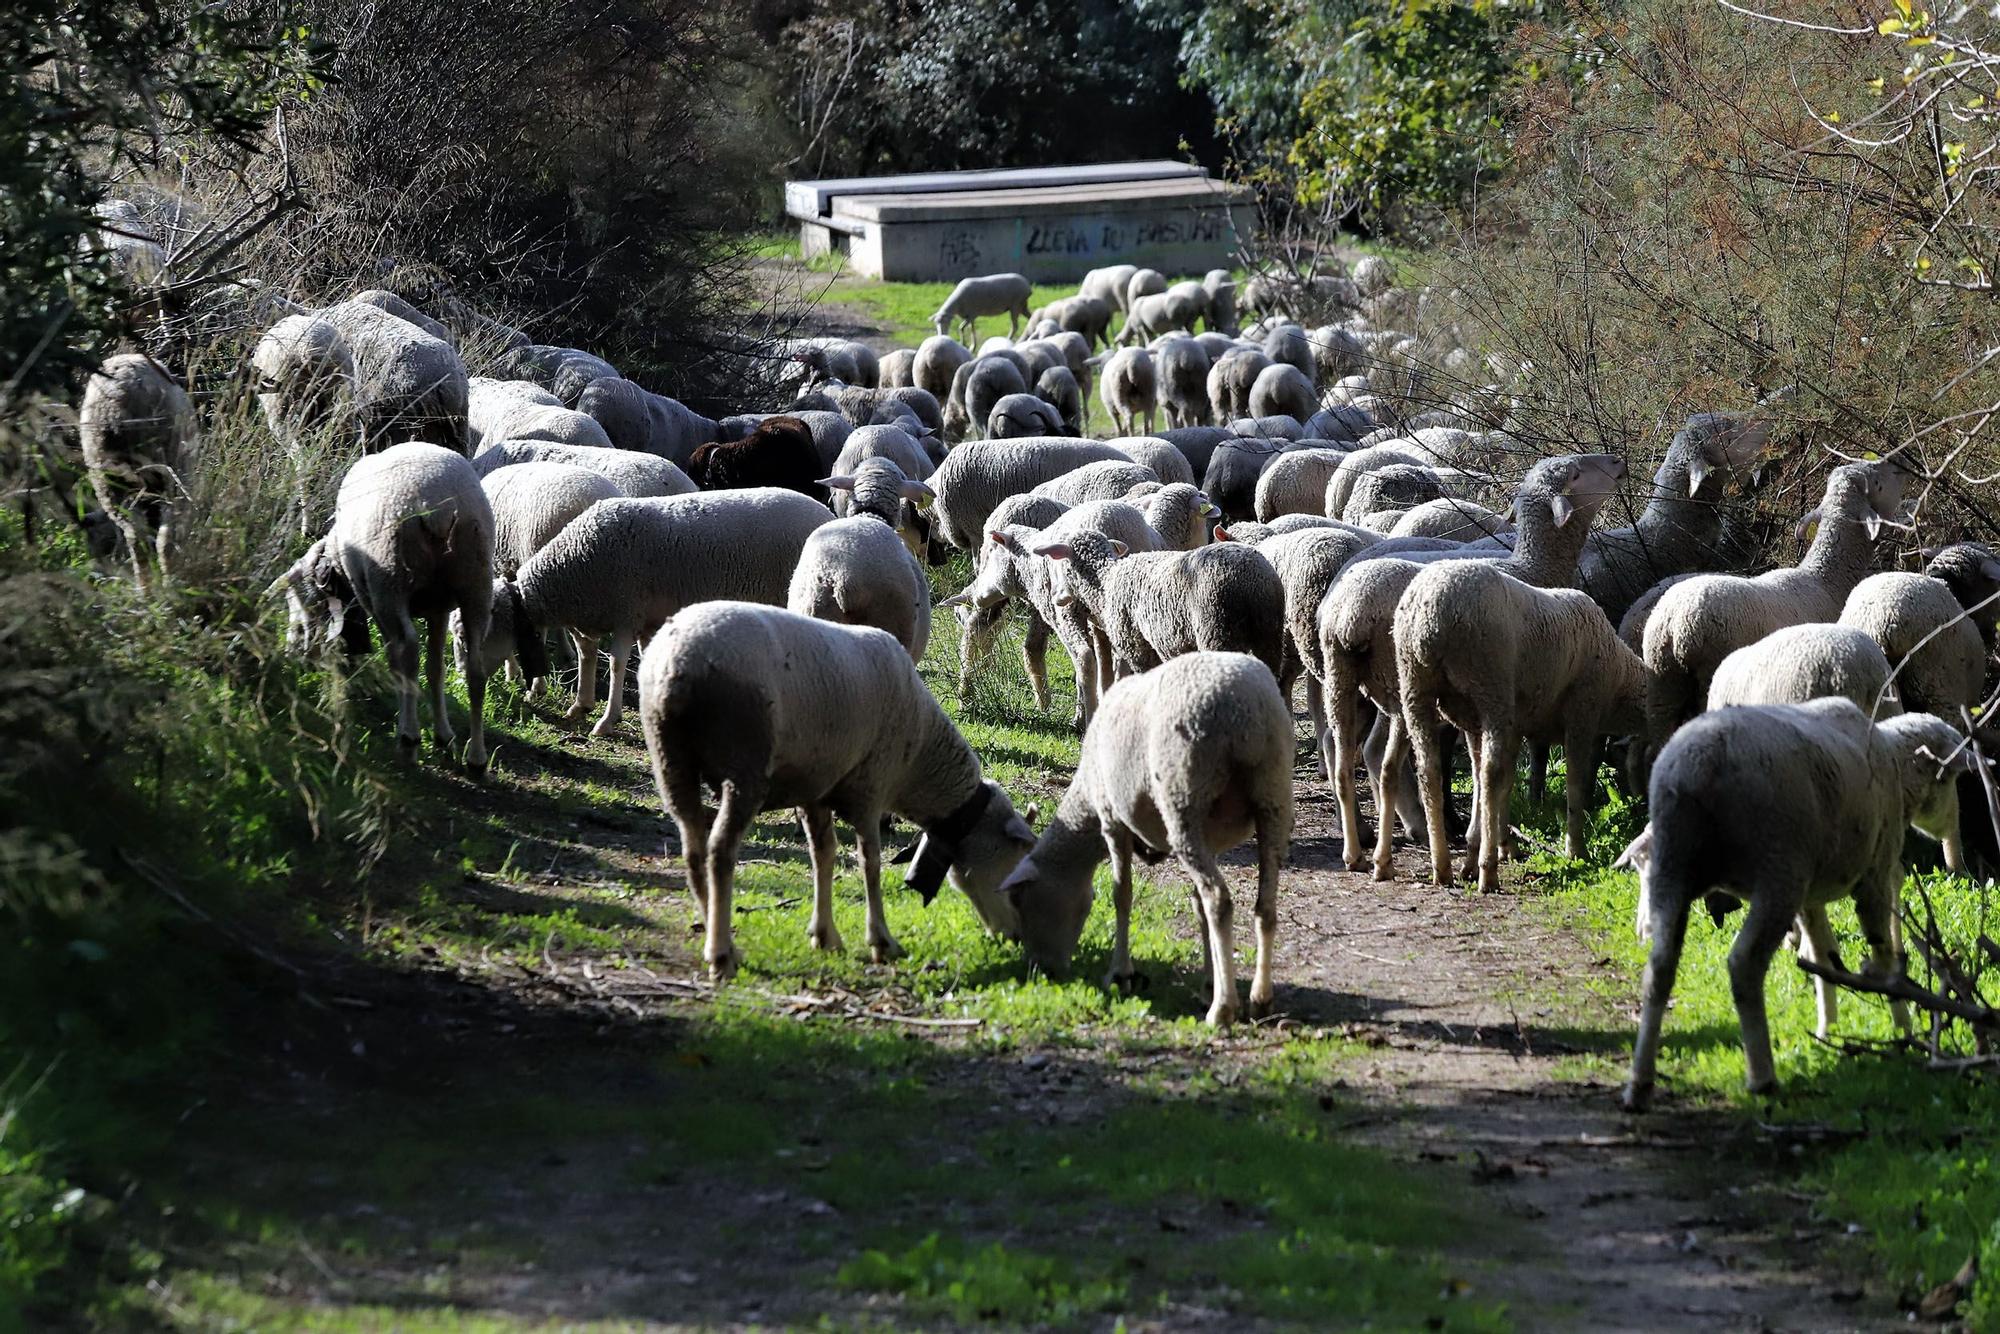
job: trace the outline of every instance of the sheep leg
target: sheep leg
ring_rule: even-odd
[[[800,807],[800,823],[808,842],[814,885],[814,901],[809,927],[809,939],[816,950],[837,952],[845,947],[834,920],[832,890],[837,852],[837,845],[832,812],[824,806]]]
[[[598,640],[573,630],[572,637],[576,653],[578,678],[577,683],[577,699],[564,716],[568,721],[584,718],[596,705],[596,673],[598,662]]]
[[[433,716],[433,734],[440,749],[448,749],[456,738],[449,721],[444,664],[444,651],[446,635],[446,618],[442,615],[428,617],[424,667],[430,691]]]
[[[1478,884],[1481,893],[1498,893],[1500,889],[1498,866],[1508,827],[1509,799],[1519,744],[1518,734],[1508,730],[1489,729],[1482,740],[1479,758],[1479,811],[1483,824],[1478,871]]]
[[[762,803],[748,799],[740,784],[732,780],[722,781],[716,815],[707,839],[707,887],[705,956],[713,980],[721,983],[734,975],[742,961],[733,941],[733,890],[737,856],[741,841]]]
[[[1777,1087],[1769,1036],[1765,984],[1769,965],[1795,917],[1790,900],[1767,891],[1751,895],[1745,923],[1727,956],[1732,997],[1738,1015],[1746,1064],[1746,1087],[1754,1094],[1768,1093]]]
[[[656,783],[664,806],[675,823],[696,912],[706,918],[709,911],[709,897],[706,850],[715,813],[705,805],[698,775],[688,770],[670,769],[662,760],[660,750],[649,733],[647,746],[652,753]]]
[[[1107,822],[1103,831],[1109,855],[1114,883],[1114,930],[1111,965],[1105,986],[1122,991],[1130,990],[1135,977],[1129,950],[1130,918],[1133,893],[1133,841],[1130,829]]]
[[[1447,838],[1445,815],[1448,794],[1443,773],[1436,729],[1424,723],[1409,727],[1407,718],[1388,714],[1390,728],[1387,748],[1384,755],[1384,784],[1393,781],[1392,763],[1399,763],[1405,735],[1415,755],[1421,797],[1425,810],[1434,882],[1440,886],[1450,886],[1454,881]],[[1383,872],[1388,863],[1390,819],[1385,814],[1381,821],[1382,835],[1378,842],[1376,878],[1383,880],[1392,878]]]
[[[866,936],[874,963],[883,964],[904,957],[906,952],[892,936],[887,924],[881,889],[881,828],[879,819],[860,821],[855,830],[863,866],[866,896]]]
[[[1563,746],[1566,763],[1566,805],[1567,815],[1565,856],[1579,860],[1585,858],[1589,816],[1597,795],[1597,773],[1604,739],[1591,729],[1578,730],[1566,735]]]
[[[1467,732],[1466,738],[1472,787],[1471,802],[1464,834],[1465,854],[1459,873],[1463,878],[1472,879],[1479,875],[1480,850],[1484,844],[1483,785],[1480,780],[1483,737],[1479,732]],[[1447,824],[1447,843],[1450,838],[1452,771],[1450,756],[1446,756],[1442,764],[1445,799],[1444,814]],[[1440,747],[1449,738],[1440,731]]]
[[[1381,775],[1378,781],[1378,835],[1373,874],[1376,881],[1388,881],[1394,879],[1393,856],[1393,815],[1388,807],[1393,797],[1386,798],[1381,794],[1393,794],[1402,780],[1409,742],[1403,718],[1399,714],[1384,712],[1382,720],[1384,735]],[[1438,885],[1452,884],[1448,854],[1444,847],[1441,831],[1433,841],[1434,867],[1439,869]],[[1441,789],[1437,801],[1441,813],[1444,798]],[[1436,780],[1441,788],[1442,774],[1438,771]],[[1431,803],[1426,795],[1426,807]]]
[[[612,633],[610,648],[610,661],[606,691],[607,697],[605,713],[591,731],[592,737],[602,737],[610,735],[622,717],[623,700],[634,636],[630,630],[622,627]]]
[[[1654,892],[1650,898],[1652,945],[1644,975],[1640,1015],[1629,1080],[1621,1098],[1626,1111],[1643,1112],[1650,1107],[1655,1087],[1656,1069],[1663,1021],[1677,975],[1693,897],[1676,886],[1665,892]]]
[[[1289,843],[1291,819],[1289,806],[1274,806],[1257,812],[1256,831],[1259,853],[1258,889],[1255,904],[1257,947],[1255,970],[1249,996],[1249,1015],[1254,1019],[1267,1017],[1272,1011],[1275,997],[1272,969],[1276,946],[1277,920],[1276,902],[1282,861]]]
[[[1551,748],[1548,742],[1536,741],[1530,744],[1527,791],[1530,802],[1538,805],[1545,799],[1547,792],[1547,782]]]
[[[468,742],[465,759],[468,769],[475,774],[483,774],[488,764],[488,754],[484,738],[484,711],[488,675],[481,665],[483,636],[475,637],[467,633],[468,648],[467,661],[464,669],[470,713]],[[461,607],[461,618],[468,627],[475,622],[469,609]],[[445,619],[441,616],[433,621],[434,626],[442,626]]]
[[[1328,752],[1329,734],[1324,701],[1324,694],[1318,677],[1309,671],[1302,672],[1304,683],[1305,709],[1314,727],[1315,749],[1320,758],[1324,781],[1331,782],[1331,759]]]
[[[1221,1028],[1235,1022],[1236,1012],[1232,920],[1233,908],[1228,885],[1209,850],[1198,839],[1199,831],[1181,827],[1178,820],[1170,821],[1168,832],[1176,848],[1176,856],[1193,881],[1204,922],[1213,998],[1205,1022]]]
[[[1329,678],[1325,692],[1328,716],[1326,729],[1332,743],[1332,757],[1326,760],[1339,804],[1343,844],[1343,863],[1349,871],[1358,871],[1363,864],[1363,836],[1360,824],[1355,767],[1364,742],[1364,728],[1361,721],[1361,700],[1342,664],[1336,664],[1329,655],[1328,670]]]
[[[420,652],[417,631],[406,610],[401,608],[382,627],[385,652],[396,684],[399,705],[398,740],[405,758],[414,756],[420,744],[420,732],[418,716],[418,661]]]
[[[1884,979],[1902,975],[1906,966],[1900,926],[1900,896],[1903,874],[1899,856],[1892,854],[1891,859],[1876,875],[1857,886],[1855,898],[1856,917],[1871,951],[1863,970],[1870,976]],[[1892,1015],[1900,1033],[1907,1035],[1912,1031],[1910,1011],[1906,1000],[1891,999]]]
[[[1022,647],[1023,663],[1028,676],[1037,711],[1046,711],[1050,700],[1046,666],[1047,648],[1051,630],[1047,622],[1031,610]]]
[[[1824,904],[1806,904],[1798,915],[1800,931],[1799,955],[1805,960],[1823,966],[1836,966],[1836,942]],[[1824,978],[1814,976],[1816,1008],[1816,1035],[1823,1040],[1828,1037],[1837,1018],[1837,989]]]

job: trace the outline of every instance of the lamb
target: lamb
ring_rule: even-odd
[[[631,451],[562,445],[543,441],[520,441],[487,446],[471,461],[475,472],[482,478],[494,475],[497,471],[533,462],[561,463],[584,468],[606,477],[627,497],[661,497],[694,493],[699,489],[691,478],[667,460]]]
[[[1276,943],[1278,877],[1289,847],[1293,808],[1291,715],[1266,664],[1235,652],[1190,654],[1112,687],[1084,739],[1078,770],[1048,828],[1002,885],[1018,916],[1018,933],[1032,962],[1053,976],[1065,975],[1093,900],[1093,870],[1108,852],[1113,865],[1115,920],[1110,986],[1127,987],[1135,980],[1129,944],[1134,852],[1171,851],[1194,884],[1211,986],[1207,1023],[1226,1026],[1237,1017],[1231,897],[1215,856],[1254,833],[1258,841],[1257,962],[1248,1000],[1252,1018],[1269,1014],[1274,1000],[1271,965]]]
[[[1957,827],[1956,774],[1968,765],[1957,730],[1930,715],[1909,713],[1876,724],[1848,699],[1823,699],[1804,704],[1730,708],[1700,715],[1675,732],[1659,753],[1649,784],[1649,851],[1641,879],[1652,936],[1630,1078],[1622,1097],[1628,1111],[1645,1111],[1652,1101],[1662,1025],[1675,979],[1691,906],[1715,890],[1748,903],[1748,913],[1729,956],[1730,982],[1740,1023],[1749,1091],[1766,1094],[1776,1088],[1763,989],[1770,961],[1794,920],[1801,925],[1801,954],[1829,965],[1836,955],[1825,906],[1851,894],[1870,955],[1865,974],[1894,977],[1904,969],[1898,920],[1904,827],[1939,837]],[[1819,1032],[1826,1034],[1835,1016],[1834,992],[1819,986]],[[1899,1029],[1909,1032],[1907,1008],[1898,1000],[1891,1005]]]
[[[1249,415],[1254,417],[1287,416],[1301,422],[1313,415],[1318,407],[1317,394],[1307,376],[1294,366],[1281,362],[1265,367],[1253,383],[1247,402]]]
[[[1016,272],[962,279],[932,318],[937,334],[946,335],[954,321],[963,327],[968,338],[976,336],[976,321],[980,318],[1005,314],[1010,320],[1010,338],[1018,336],[1021,320],[1031,317],[1029,305],[1032,289],[1028,279]]]
[[[950,397],[956,374],[960,366],[973,359],[971,351],[957,340],[945,335],[936,335],[926,338],[919,344],[912,370],[913,385],[930,393],[942,404]]]
[[[468,376],[453,346],[369,304],[344,301],[310,315],[293,315],[277,322],[258,342],[251,358],[259,374],[259,401],[274,433],[291,442],[337,401],[349,412],[364,454],[413,437],[468,454],[467,415]]]
[[[599,501],[625,495],[613,482],[599,473],[570,464],[534,461],[496,470],[483,478],[481,484],[494,518],[494,568],[509,577],[579,515]]]
[[[1513,555],[1460,550],[1403,553],[1395,557],[1377,556],[1384,542],[1365,549],[1330,588],[1318,608],[1316,619],[1329,728],[1334,744],[1332,775],[1341,809],[1345,866],[1357,870],[1363,861],[1354,768],[1365,722],[1359,708],[1364,695],[1383,713],[1383,757],[1375,782],[1382,811],[1373,872],[1381,881],[1393,878],[1391,805],[1397,806],[1414,832],[1422,818],[1403,801],[1405,730],[1401,721],[1403,690],[1397,671],[1393,635],[1398,602],[1424,565],[1450,559],[1484,560],[1538,588],[1569,585],[1592,517],[1609,499],[1626,471],[1622,461],[1610,455],[1573,455],[1542,460],[1524,477],[1515,503],[1522,527]]]
[[[406,757],[413,755],[420,741],[418,714],[418,618],[429,621],[425,668],[431,690],[433,736],[442,748],[455,740],[447,713],[443,656],[448,612],[455,612],[470,652],[465,673],[472,722],[464,761],[473,773],[483,772],[487,763],[482,724],[488,665],[481,651],[494,599],[516,606],[518,595],[510,582],[493,578],[494,517],[473,467],[457,452],[426,442],[406,442],[363,457],[348,469],[337,495],[332,524],[321,549],[327,562],[338,569],[381,635],[399,696],[398,741]],[[536,645],[523,645],[523,666],[537,666]],[[296,565],[284,583],[305,573]],[[337,624],[341,610],[328,606]]]
[[[1141,508],[1149,525],[1160,535],[1165,550],[1192,550],[1209,543],[1211,523],[1221,512],[1206,495],[1188,483],[1143,484],[1127,493],[1125,499]]]
[[[1487,537],[1510,537],[1515,531],[1513,523],[1504,516],[1474,502],[1452,497],[1444,497],[1425,502],[1403,512],[1389,533],[1390,537],[1430,537],[1465,542]]]
[[[928,480],[937,497],[932,515],[940,538],[959,550],[971,550],[979,546],[989,514],[1004,500],[1086,464],[1105,460],[1128,462],[1128,455],[1102,442],[1056,438],[979,442],[955,448]]]
[[[722,438],[716,421],[693,411],[675,399],[650,392],[632,382],[613,375],[593,380],[580,390],[575,401],[576,409],[598,420],[615,448],[654,454],[684,468],[698,446]]]
[[[562,406],[553,394],[528,381],[498,380],[472,376],[468,382],[468,431],[474,454],[487,443],[532,438],[585,447],[612,448],[612,442],[601,424],[591,416]]]
[[[1143,347],[1127,347],[1114,353],[1103,369],[1099,393],[1120,435],[1135,433],[1141,415],[1145,420],[1144,430],[1150,435],[1154,425],[1157,388],[1157,373],[1151,353]]]
[[[752,488],[783,487],[826,504],[829,489],[819,481],[824,465],[805,423],[794,417],[777,416],[764,419],[746,439],[736,442],[712,442],[697,449],[689,462],[688,473],[704,491]]]
[[[1901,712],[1899,697],[1892,689],[1891,663],[1879,645],[1865,631],[1843,625],[1814,623],[1782,628],[1725,656],[1711,680],[1706,703],[1709,710],[1730,706],[1801,703],[1824,697],[1845,697],[1876,719]]]
[[[1082,294],[1055,301],[1035,312],[1032,318],[1038,321],[1046,318],[1053,321],[1060,329],[1075,332],[1083,336],[1091,348],[1109,341],[1109,328],[1113,309],[1110,303],[1101,297]]]
[[[619,378],[619,371],[604,359],[578,349],[552,345],[532,344],[515,350],[499,361],[499,369],[509,377],[530,380],[554,392],[565,406],[578,407],[584,391],[599,380]]]
[[[1080,731],[1094,714],[1101,687],[1109,685],[1110,666],[1102,640],[1083,604],[1065,599],[1052,565],[1035,554],[1038,547],[1089,533],[1128,551],[1153,552],[1165,545],[1137,508],[1121,501],[1094,501],[1061,511],[1037,530],[1022,523],[990,525],[972,584],[944,602],[975,619],[997,611],[1010,597],[1026,601],[1032,613],[1031,642],[1023,649],[1038,707],[1047,708],[1048,692],[1043,662],[1048,631],[1052,629],[1075,664],[1077,695],[1074,723]],[[989,630],[967,656],[964,669],[969,676],[972,661],[988,655],[991,635]],[[995,511],[995,517],[1035,518],[1016,500]]]
[[[1207,391],[1214,420],[1228,422],[1248,413],[1251,390],[1262,372],[1275,363],[1258,348],[1239,347],[1212,361],[1207,382]]]
[[[1405,464],[1394,464],[1364,472],[1355,480],[1342,516],[1344,521],[1363,526],[1365,517],[1385,511],[1404,511],[1417,504],[1441,498],[1444,492],[1437,475],[1431,468]]]
[[[1086,464],[1032,488],[1031,494],[1049,497],[1072,507],[1096,500],[1114,500],[1122,498],[1135,487],[1160,480],[1152,470],[1134,462],[1100,461]]]
[[[905,387],[915,387],[914,366],[917,353],[915,348],[899,348],[884,354],[880,359],[879,383],[882,388]]]
[[[1699,710],[1715,668],[1729,652],[1790,624],[1836,621],[1845,598],[1867,573],[1874,542],[1884,523],[1899,519],[1908,474],[1892,461],[1837,466],[1828,475],[1818,535],[1800,565],[1755,576],[1701,575],[1668,589],[1659,600],[1645,628],[1643,655],[1651,675],[1647,714],[1648,753],[1656,753],[1677,725]]]
[[[961,627],[959,693],[961,700],[970,699],[974,672],[988,661],[1004,619],[1008,597],[1023,596],[1011,593],[982,605],[974,605],[967,589],[938,605],[952,607]],[[1004,500],[989,516],[990,532],[982,543],[974,563],[975,573],[981,569],[999,542],[998,534],[1014,525],[1031,534],[1057,521],[1068,510],[1058,502],[1044,497],[1021,495]],[[1047,709],[1049,700],[1045,665],[1047,641],[1052,625],[1030,604],[1027,630],[1023,643],[1023,657],[1037,709]]]
[[[1645,670],[1587,594],[1570,589],[1536,587],[1512,577],[1495,563],[1463,560],[1431,564],[1415,576],[1397,604],[1392,635],[1404,722],[1416,760],[1436,884],[1453,883],[1447,836],[1446,788],[1438,725],[1447,722],[1462,730],[1473,754],[1476,784],[1473,827],[1468,834],[1467,874],[1475,863],[1481,893],[1499,892],[1498,863],[1508,830],[1506,813],[1522,740],[1561,741],[1571,761],[1565,855],[1582,858],[1602,736],[1634,731],[1644,716]]]
[[[89,377],[77,416],[82,453],[101,507],[123,537],[139,590],[151,593],[151,566],[166,574],[175,533],[173,514],[177,499],[185,494],[195,459],[195,421],[191,401],[183,388],[151,359],[139,354],[113,354]]]
[[[984,425],[1001,399],[1009,395],[1026,393],[1028,381],[1020,358],[1016,355],[987,354],[961,365],[955,374],[943,418],[947,438],[954,441],[962,439],[975,424]]]
[[[1078,295],[1095,298],[1118,310],[1127,308],[1127,292],[1132,278],[1139,271],[1137,266],[1127,264],[1094,269],[1086,273],[1080,284]]]
[[[1204,424],[1210,419],[1206,383],[1211,364],[1208,355],[1193,338],[1175,335],[1163,338],[1152,349],[1156,365],[1156,400],[1169,428]]]
[[[993,931],[1015,932],[1017,916],[997,886],[1035,838],[999,786],[981,776],[979,761],[925,687],[909,657],[890,636],[872,628],[835,625],[774,608],[724,601],[689,609],[649,643],[640,666],[640,715],[658,791],[677,828],[691,887],[706,923],[704,957],[717,981],[733,976],[741,961],[732,935],[734,874],[740,842],[761,810],[796,803],[810,847],[815,889],[809,936],[818,950],[844,949],[832,915],[836,816],[851,825],[858,843],[866,889],[868,946],[878,963],[904,955],[886,923],[880,884],[882,819],[892,811],[924,829],[907,882],[929,901],[947,874]],[[719,794],[713,811],[706,805],[705,786]]]
[[[1895,667],[1895,683],[1908,710],[1952,718],[1981,701],[1985,691],[1987,649],[1981,635],[1948,584],[1925,575],[1893,572],[1872,575],[1855,586],[1840,612],[1839,624],[1868,634]]]
[[[1030,392],[1005,395],[994,405],[987,422],[986,437],[990,439],[1059,436],[1068,434],[1062,415],[1053,404]]]
[[[893,528],[865,515],[834,520],[814,530],[807,538],[791,578],[786,605],[791,611],[839,624],[872,626],[890,634],[918,662],[928,646],[931,624],[930,587],[926,574]]]
[[[1254,515],[1259,521],[1268,522],[1282,515],[1320,512],[1328,483],[1348,455],[1347,451],[1330,448],[1289,449],[1268,458],[1256,481],[1253,506]]]
[[[1107,538],[1087,532],[1034,548],[1036,553],[1058,563],[1056,602],[1081,601],[1108,644],[1116,678],[1148,670],[1169,658],[1200,650],[1249,652],[1271,668],[1274,678],[1283,668],[1284,593],[1274,569],[1255,549],[1235,543],[1215,544],[1191,551],[1129,554]]]
[[[781,606],[787,601],[791,576],[810,533],[833,519],[826,508],[793,491],[766,487],[663,498],[606,500],[588,509],[521,567],[515,583],[520,597],[492,621],[482,645],[461,627],[463,659],[484,674],[523,646],[539,642],[543,628],[560,628],[572,636],[580,665],[577,700],[566,716],[578,720],[595,706],[597,645],[609,636],[611,668],[605,711],[590,735],[608,736],[622,716],[625,673],[634,645],[646,642],[664,623],[695,603],[732,599]]]

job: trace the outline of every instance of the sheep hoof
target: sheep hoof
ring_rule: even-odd
[[[1771,1097],[1777,1094],[1779,1087],[1778,1081],[1774,1075],[1768,1075],[1760,1079],[1746,1079],[1746,1088],[1750,1095],[1757,1097]]]
[[[1247,1012],[1250,1019],[1259,1020],[1270,1017],[1274,1011],[1274,997],[1267,997],[1260,999],[1253,995],[1250,999]]]
[[[601,721],[589,731],[589,736],[593,738],[602,738],[610,736],[617,730],[615,723]]]
[[[1216,1028],[1225,1028],[1234,1024],[1236,1017],[1234,1004],[1216,1002],[1205,1015],[1205,1022],[1210,1026]]]
[[[588,711],[581,703],[577,703],[565,710],[562,715],[564,720],[574,722],[584,717]]]
[[[1108,974],[1106,980],[1106,988],[1126,995],[1135,995],[1150,989],[1151,980],[1149,976],[1135,969],[1121,975],[1116,973]]]
[[[733,947],[728,953],[709,959],[710,975],[713,982],[720,985],[734,977],[739,967],[740,957]]]
[[[883,940],[871,942],[871,952],[874,963],[887,964],[906,957],[906,951],[894,939],[884,938]]]
[[[813,949],[825,952],[841,952],[845,948],[843,939],[835,927],[829,925],[823,928],[815,927],[810,930],[809,934]]]
[[[421,746],[421,737],[400,735],[397,737],[399,758],[406,763],[412,763],[417,759]]]
[[[1621,1097],[1621,1105],[1624,1111],[1637,1114],[1646,1112],[1651,1109],[1654,1093],[1654,1085],[1650,1080],[1642,1083],[1634,1081],[1626,1086]]]
[[[465,760],[465,767],[468,775],[475,779],[482,779],[488,771],[489,759],[488,755],[482,750],[476,755],[468,751]]]

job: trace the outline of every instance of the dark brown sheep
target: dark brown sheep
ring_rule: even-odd
[[[743,440],[704,444],[692,454],[686,471],[704,491],[757,487],[781,487],[805,494],[825,504],[830,493],[818,480],[825,470],[807,424],[797,417],[781,415],[765,418]]]

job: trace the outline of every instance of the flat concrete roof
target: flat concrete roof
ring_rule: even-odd
[[[1201,176],[1012,188],[835,195],[829,212],[837,219],[886,223],[926,221],[1017,214],[1032,210],[1076,211],[1086,207],[1094,211],[1222,204],[1242,200],[1248,192]]]
[[[785,188],[786,212],[804,220],[828,214],[833,198],[872,195],[929,194],[1071,186],[1098,186],[1134,181],[1206,178],[1205,168],[1168,159],[1139,161],[1032,168],[975,170],[788,182]]]

